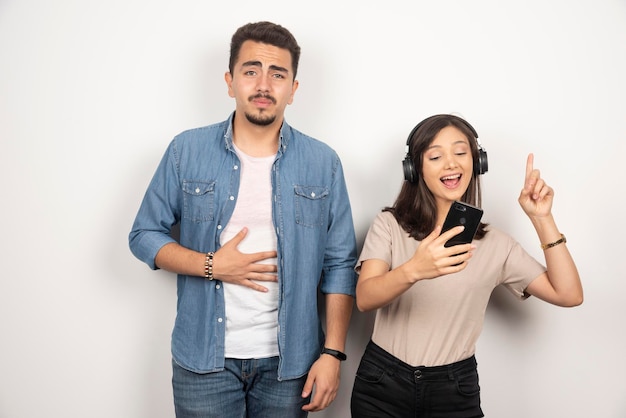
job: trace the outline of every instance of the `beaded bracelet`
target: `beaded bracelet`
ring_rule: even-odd
[[[214,279],[213,274],[213,262],[214,252],[209,252],[206,254],[204,268],[205,275],[205,279],[212,280]]]
[[[561,238],[556,241],[546,244],[542,244],[541,246],[542,250],[545,250],[551,248],[560,244],[565,243],[567,242],[566,237],[562,234],[561,233]]]

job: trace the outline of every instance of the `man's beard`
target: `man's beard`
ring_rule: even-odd
[[[276,116],[274,115],[253,115],[245,112],[245,116],[248,121],[253,124],[260,126],[266,126],[270,125],[276,120]]]
[[[264,110],[261,110],[259,115],[254,115],[249,113],[245,113],[245,118],[251,123],[260,126],[267,126],[272,124],[276,119],[276,115],[268,115],[264,114]],[[255,96],[250,96],[248,100],[251,102],[255,99],[260,98],[266,99],[271,101],[275,106],[276,102],[276,99],[270,95],[259,92]]]

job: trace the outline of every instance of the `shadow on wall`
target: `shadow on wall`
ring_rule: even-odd
[[[487,307],[485,320],[497,323],[504,326],[504,329],[511,330],[512,334],[517,334],[521,332],[530,331],[535,325],[536,317],[533,309],[529,309],[530,305],[537,301],[532,297],[528,300],[522,301],[518,299],[513,295],[504,286],[498,286],[493,291]]]

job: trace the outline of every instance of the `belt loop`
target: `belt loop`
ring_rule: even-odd
[[[449,380],[454,381],[455,379],[454,372],[452,368],[453,367],[448,366],[448,376]]]
[[[398,366],[398,360],[394,359],[394,360],[390,362],[390,363],[386,369],[388,375],[390,376],[394,376],[397,370]]]

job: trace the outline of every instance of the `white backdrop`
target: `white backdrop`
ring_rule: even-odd
[[[392,203],[402,180],[401,162],[407,133],[424,117],[441,112],[461,112],[477,130],[489,155],[490,169],[484,180],[485,220],[515,235],[537,258],[542,256],[535,233],[516,202],[523,180],[526,154],[534,151],[536,164],[556,191],[555,215],[584,280],[586,303],[575,309],[557,308],[532,299],[522,303],[499,291],[494,294],[477,354],[486,416],[514,418],[626,417],[624,297],[626,293],[622,240],[626,202],[623,182],[626,151],[626,2],[622,0],[531,0],[516,2],[477,0],[360,2],[348,5],[330,0],[291,3],[136,0],[0,0],[0,185],[3,196],[0,210],[5,230],[1,253],[0,317],[0,418],[77,417],[172,418],[169,341],[175,313],[175,278],[167,272],[153,272],[131,255],[126,238],[146,187],[167,144],[180,131],[225,119],[234,107],[224,83],[230,37],[237,27],[250,21],[273,20],[292,30],[301,45],[300,87],[286,117],[293,126],[332,145],[343,159],[360,244],[377,210]],[[354,373],[371,330],[373,315],[354,312],[340,394],[332,406],[314,417],[347,418]]]

